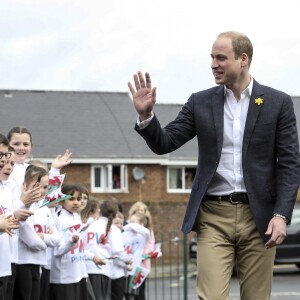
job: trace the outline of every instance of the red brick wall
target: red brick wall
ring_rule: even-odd
[[[153,218],[154,226],[155,230],[158,231],[168,232],[170,230],[180,230],[182,221],[189,195],[189,193],[167,193],[167,186],[166,179],[167,167],[158,165],[139,165],[145,172],[145,183],[140,183],[135,180],[132,175],[132,170],[136,165],[128,165],[128,181],[129,193],[96,193],[90,194],[90,198],[103,199],[117,199],[120,204],[122,204],[124,214],[126,219],[130,207],[133,203],[140,200],[144,202],[148,205]],[[66,173],[65,183],[78,183],[83,184],[90,190],[90,165],[86,164],[77,165],[73,164],[63,169],[61,173]]]

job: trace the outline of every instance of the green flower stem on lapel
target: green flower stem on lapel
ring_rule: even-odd
[[[263,99],[259,97],[260,98],[256,98],[255,101],[255,105],[256,103],[259,107],[263,102]]]

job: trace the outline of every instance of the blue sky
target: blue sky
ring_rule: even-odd
[[[263,84],[269,85],[293,95],[300,95],[299,71],[300,67],[300,23],[299,19],[300,1],[256,1],[246,2],[234,0],[224,1],[219,0],[211,1],[187,0],[183,1],[169,0],[162,1],[124,0],[97,1],[89,0],[57,1],[1,0],[0,21],[0,61],[1,89],[96,91],[127,92],[127,82],[132,79],[132,74],[138,70],[150,72],[153,84],[157,87],[157,102],[162,103],[184,103],[191,93],[214,86],[214,82],[210,68],[210,56],[211,46],[217,34],[229,30],[241,31],[248,35],[254,46],[254,56],[250,72],[254,78]]]

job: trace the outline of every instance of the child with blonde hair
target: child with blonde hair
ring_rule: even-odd
[[[140,212],[136,212],[135,214],[131,215],[128,221],[128,224],[124,226],[124,230],[122,234],[123,239],[123,243],[125,247],[125,251],[133,256],[132,271],[127,272],[130,276],[128,277],[125,289],[125,300],[133,300],[138,299],[140,293],[140,289],[132,286],[132,281],[137,269],[140,269],[141,265],[144,248],[149,239],[150,234],[149,230],[145,227],[147,220],[145,215]]]
[[[142,201],[138,201],[133,204],[129,210],[129,218],[135,214],[139,213],[144,214],[146,218],[146,222],[145,227],[150,230],[150,235],[148,241],[145,245],[144,250],[144,254],[146,255],[151,252],[155,250],[155,239],[153,227],[152,217],[147,205],[143,202]],[[145,300],[145,298],[146,280],[144,280],[142,284],[139,288],[139,295],[135,297],[138,300]],[[151,263],[150,259],[144,259],[146,260],[142,260],[141,266],[144,268],[148,269],[150,273],[151,267]]]

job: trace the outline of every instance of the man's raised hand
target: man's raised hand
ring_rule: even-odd
[[[139,73],[133,75],[135,88],[133,86],[129,81],[128,86],[133,98],[133,101],[135,108],[139,115],[141,121],[145,120],[151,117],[153,113],[153,108],[156,101],[156,87],[152,88],[150,74],[146,72],[144,77],[141,71],[137,72]]]

